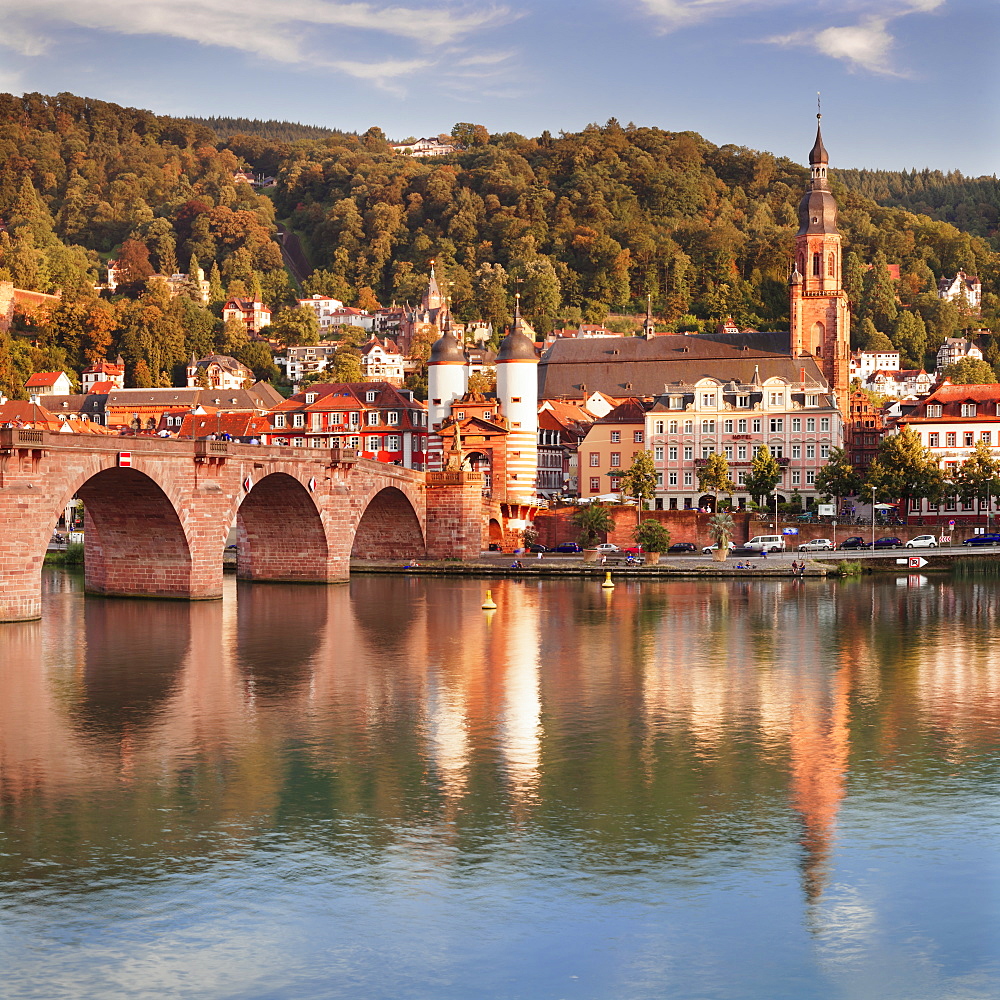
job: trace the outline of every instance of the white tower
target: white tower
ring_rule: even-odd
[[[538,360],[533,341],[524,334],[521,320],[518,295],[516,299],[514,324],[510,332],[501,343],[497,358],[497,375],[496,392],[502,414],[506,418],[508,426],[506,457],[506,481],[503,485],[507,500],[525,502],[536,495],[538,416]]]
[[[439,433],[441,423],[451,415],[453,401],[462,397],[467,390],[467,367],[468,361],[463,348],[451,333],[450,324],[446,324],[443,335],[432,345],[428,365],[428,469],[439,470],[443,467],[443,453],[442,440]]]

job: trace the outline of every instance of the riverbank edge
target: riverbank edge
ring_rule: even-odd
[[[555,565],[526,559],[520,569],[488,562],[428,561],[415,566],[408,566],[397,561],[351,559],[350,573],[371,574],[522,578],[529,577],[578,577],[601,578],[610,572],[613,578],[648,579],[677,578],[743,578],[756,577],[799,578],[803,577],[820,578],[843,575],[836,566],[832,567],[814,563],[807,564],[803,573],[793,573],[790,566],[780,565],[756,566],[747,570],[721,564],[710,563],[681,567],[669,565],[641,566],[585,564]]]

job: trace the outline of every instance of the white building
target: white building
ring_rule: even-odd
[[[981,306],[982,286],[980,279],[974,276],[968,275],[960,269],[953,278],[942,277],[938,284],[938,294],[939,298],[951,301],[961,299],[972,309],[979,310]]]
[[[293,385],[301,382],[305,376],[314,374],[327,370],[331,361],[337,350],[337,343],[325,341],[316,345],[298,346],[289,346],[286,350],[284,359],[279,357],[275,360],[279,365],[283,364],[287,378]]]
[[[922,369],[909,369],[892,371],[876,371],[863,381],[864,387],[889,397],[899,399],[926,395],[935,383],[935,378]]]
[[[252,384],[254,379],[252,370],[234,358],[216,354],[212,354],[200,359],[193,358],[187,367],[187,385],[191,388],[200,387],[225,390],[239,389]]]
[[[402,385],[404,374],[404,357],[394,342],[388,339],[382,340],[373,336],[360,349],[362,370],[367,381],[383,381],[398,386]]]
[[[947,366],[955,363],[964,358],[983,359],[983,352],[967,339],[960,338],[947,338],[939,349],[936,360],[936,367],[938,371]]]
[[[338,313],[344,308],[344,304],[341,300],[316,294],[309,298],[296,300],[299,307],[310,307],[316,315],[322,336],[335,324],[331,317],[334,313]]]
[[[449,142],[444,142],[435,136],[431,138],[422,138],[406,143],[391,143],[390,147],[394,152],[419,158],[449,155],[457,151],[457,146]]]
[[[873,352],[865,351],[858,351],[851,354],[849,365],[849,376],[851,380],[857,379],[864,381],[877,371],[888,372],[899,371],[901,364],[900,352],[896,351]]]

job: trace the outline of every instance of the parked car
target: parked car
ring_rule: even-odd
[[[869,544],[862,536],[852,536],[847,538],[838,545],[838,549],[844,550],[847,549],[865,549],[869,548]]]
[[[615,544],[608,542],[597,544],[596,549],[599,554],[612,554],[617,553],[622,550]]]
[[[675,553],[696,552],[697,548],[696,544],[692,542],[678,542],[670,545],[667,551],[670,553]]]
[[[625,555],[641,556],[645,553],[640,545],[632,545],[621,550]]]
[[[798,551],[829,551],[835,549],[832,540],[825,538],[817,538],[802,543],[797,546]]]
[[[582,550],[580,545],[575,542],[563,542],[555,546],[552,550],[552,552],[565,554],[570,553],[580,553]]]
[[[533,553],[545,553],[551,551],[544,545],[539,543],[535,543],[528,546],[528,552]]]
[[[963,545],[979,546],[994,545],[1000,544],[1000,534],[996,533],[990,533],[986,534],[974,535],[965,539]]]
[[[747,541],[743,547],[745,549],[751,551],[765,552],[784,551],[786,545],[784,536],[780,535],[763,535],[761,536],[756,536]]]
[[[905,547],[910,548],[930,548],[937,547],[938,543],[936,537],[931,534],[924,534],[915,537],[907,541]]]
[[[873,549],[895,549],[904,546],[900,538],[892,536],[883,536],[876,539],[873,544]]]

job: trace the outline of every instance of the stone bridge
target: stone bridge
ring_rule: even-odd
[[[224,549],[232,526],[237,528],[237,574],[246,580],[325,583],[347,580],[351,558],[397,558],[477,555],[483,545],[481,482],[474,474],[429,474],[359,459],[353,450],[254,446],[222,441],[183,441],[150,437],[85,437],[30,429],[1,428],[0,439],[0,621],[27,620],[41,616],[41,564],[57,520],[73,496],[83,500],[85,512],[85,576],[88,593],[201,600],[221,598]]]

